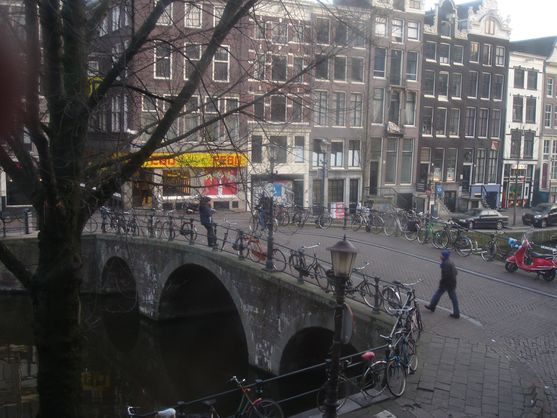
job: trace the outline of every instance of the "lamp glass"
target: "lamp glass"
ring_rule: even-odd
[[[331,254],[331,261],[334,274],[339,277],[350,277],[357,255],[357,250],[345,237],[342,241],[338,241],[334,246],[328,248]]]

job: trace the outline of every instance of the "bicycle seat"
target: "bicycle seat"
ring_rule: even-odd
[[[366,351],[361,355],[361,359],[365,361],[372,361],[375,357],[375,353],[372,351]]]

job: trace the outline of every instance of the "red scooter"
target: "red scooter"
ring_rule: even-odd
[[[543,254],[532,251],[532,246],[528,239],[524,238],[521,245],[517,250],[514,255],[509,256],[506,260],[505,269],[509,272],[513,273],[519,269],[529,272],[535,272],[540,279],[540,277],[549,282],[555,278],[557,266],[557,254]]]

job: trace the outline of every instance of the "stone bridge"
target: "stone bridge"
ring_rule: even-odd
[[[83,291],[96,294],[133,293],[137,300],[140,313],[156,321],[200,315],[227,312],[237,314],[241,321],[250,364],[268,372],[279,374],[308,364],[308,360],[324,360],[333,334],[333,297],[310,283],[299,284],[295,278],[283,273],[270,273],[263,270],[262,266],[223,252],[215,252],[204,246],[189,245],[182,242],[171,242],[134,238],[124,238],[112,235],[90,235],[83,238],[84,269]],[[377,338],[378,333],[386,333],[393,322],[383,314],[373,315],[367,306],[354,302],[350,302],[354,315],[354,332],[346,353],[359,351],[381,343]],[[36,257],[36,241],[32,239],[12,241],[31,263]],[[0,272],[0,278],[5,280],[7,272]]]

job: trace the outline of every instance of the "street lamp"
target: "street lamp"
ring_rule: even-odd
[[[318,139],[318,144],[320,153],[323,156],[321,178],[321,194],[319,214],[320,215],[324,214],[325,204],[325,192],[326,188],[325,184],[327,175],[327,148],[329,144],[329,141],[325,139]]]
[[[327,418],[337,417],[338,386],[338,380],[340,364],[342,328],[346,283],[350,277],[357,254],[356,248],[344,236],[343,240],[336,243],[333,247],[327,248],[331,254],[332,269],[335,281],[335,294],[336,302],[334,316],[334,331],[331,352],[331,359],[325,403],[325,411],[323,416]]]
[[[273,234],[274,198],[274,168],[276,157],[276,148],[275,144],[270,143],[268,149],[270,165],[270,181],[273,187],[272,187],[270,199],[269,210],[267,222],[268,237],[267,238],[267,254],[265,266],[265,270],[270,271],[274,270],[273,256],[274,242]]]

